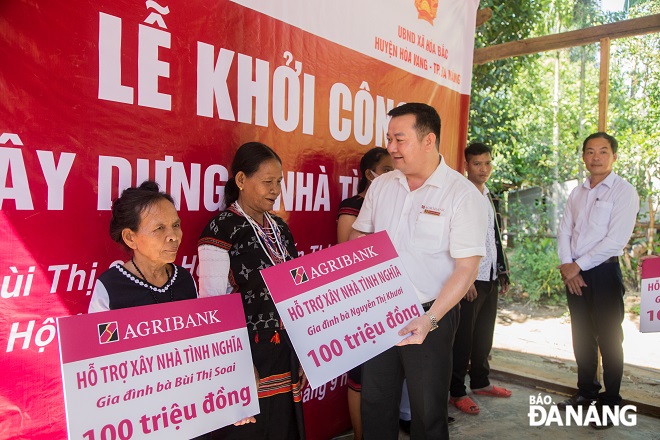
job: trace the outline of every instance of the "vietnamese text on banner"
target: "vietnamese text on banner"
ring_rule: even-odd
[[[642,265],[641,295],[640,312],[640,332],[660,332],[660,258],[649,258],[644,261]]]
[[[398,333],[410,320],[421,315],[423,311],[411,282],[386,232],[380,232],[354,240],[266,269],[261,272],[291,339],[311,386],[315,388],[388,349],[403,339]]]
[[[240,296],[228,295],[59,318],[58,322],[68,435],[68,439],[87,440],[107,438],[130,439],[155,439],[192,438],[258,413],[259,408],[249,343]]]

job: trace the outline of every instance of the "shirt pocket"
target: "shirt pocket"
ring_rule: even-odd
[[[440,251],[447,242],[445,235],[446,235],[446,218],[443,216],[438,216],[426,214],[420,214],[416,222],[412,238],[412,245],[417,248],[434,251]]]
[[[597,200],[592,211],[591,217],[594,225],[599,226],[607,226],[609,223],[613,206],[613,202]]]

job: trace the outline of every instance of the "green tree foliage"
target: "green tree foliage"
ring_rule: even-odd
[[[660,195],[660,60],[658,56],[660,49],[660,34],[656,33],[616,41],[612,48],[611,77],[611,86],[609,107],[610,115],[610,129],[619,140],[620,146],[615,171],[623,176],[636,187],[642,203],[641,214],[638,219],[640,223],[631,243],[639,252],[633,254],[633,258],[627,259],[624,269],[628,276],[630,284],[635,285],[638,278],[636,267],[636,257],[643,253],[659,253],[657,234],[657,214]],[[660,0],[631,2],[628,13],[631,18],[660,13]]]
[[[510,252],[511,275],[514,290],[527,301],[548,303],[555,304],[563,301],[563,284],[559,272],[556,268],[559,264],[557,253],[556,240],[546,237],[537,239],[532,237],[525,237],[516,248]]]
[[[511,137],[516,137],[516,129],[512,124],[516,117],[514,108],[502,104],[511,96],[511,88],[518,80],[519,72],[529,62],[526,56],[523,60],[511,59],[501,60],[475,67],[473,73],[473,83],[479,87],[473,87],[471,98],[469,140],[487,141],[492,145],[507,144]],[[490,7],[493,12],[492,18],[478,29],[475,36],[475,48],[485,47],[523,39],[530,36],[536,23],[541,20],[541,12],[545,0],[532,0],[524,2],[514,2],[499,0],[487,0],[480,3],[481,8]]]
[[[509,232],[515,234],[519,247],[511,258],[518,261],[523,270],[520,275],[528,286],[517,286],[535,300],[563,296],[563,285],[558,277],[543,277],[546,270],[556,263],[555,249],[548,245],[547,239],[554,239],[557,213],[556,201],[557,183],[585,177],[581,159],[581,140],[598,129],[599,44],[592,45],[502,60],[475,67],[470,114],[469,139],[483,141],[495,147],[495,168],[490,187],[505,200],[507,191],[539,187],[543,196],[534,206],[517,206],[511,198],[504,214],[517,212],[517,222],[509,225]],[[635,185],[652,218],[658,207],[660,161],[660,33],[612,41],[610,75],[609,118],[608,131],[620,140],[619,157],[614,170]],[[600,0],[534,0],[527,2],[508,2],[491,0],[481,4],[493,8],[493,18],[477,30],[475,46],[480,47],[592,26],[625,19],[660,13],[660,0],[631,0],[623,13],[606,13],[600,11]],[[654,237],[641,228],[636,234],[639,242],[647,242]],[[627,265],[632,278],[635,272],[634,258]]]

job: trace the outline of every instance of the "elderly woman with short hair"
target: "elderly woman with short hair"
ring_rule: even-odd
[[[98,277],[88,309],[89,313],[198,298],[197,288],[191,275],[184,267],[173,264],[182,238],[181,221],[175,208],[173,199],[169,194],[159,191],[158,184],[152,181],[145,181],[140,186],[125,189],[119,198],[113,202],[110,229],[111,238],[122,245],[130,254],[132,258],[121,264],[115,264]],[[247,417],[234,424],[238,426],[255,421],[254,417]],[[211,438],[211,434],[204,434],[194,440],[207,440]]]
[[[113,202],[110,229],[111,238],[122,245],[130,254],[131,258],[122,264],[116,264],[100,275],[95,285],[88,311],[95,312],[197,298],[197,290],[193,278],[185,268],[175,265],[174,261],[182,238],[181,222],[171,196],[159,190],[158,184],[152,181],[145,181],[140,186],[125,189],[119,198]]]

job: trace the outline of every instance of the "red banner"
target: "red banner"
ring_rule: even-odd
[[[108,236],[111,202],[123,189],[151,177],[176,199],[185,237],[176,262],[196,274],[196,239],[213,213],[220,207],[233,153],[242,143],[257,140],[274,148],[283,159],[284,179],[278,214],[289,223],[301,255],[334,245],[338,202],[356,192],[358,160],[368,148],[385,145],[386,111],[402,102],[422,101],[436,106],[442,118],[441,150],[450,165],[459,165],[466,137],[472,45],[477,0],[441,1],[435,10],[424,2],[410,0],[383,8],[376,0],[332,3],[347,18],[339,26],[341,37],[326,32],[323,1],[313,0],[303,9],[299,0],[276,3],[282,11],[258,11],[231,1],[188,1],[184,3],[73,0],[66,2],[33,2],[13,0],[0,5],[0,222],[4,235],[0,249],[1,298],[0,345],[6,352],[0,363],[6,377],[0,384],[0,438],[62,439],[66,435],[55,318],[86,312],[95,278],[125,254]],[[345,377],[321,390],[305,390],[305,409],[311,438],[329,438],[350,425],[345,410]],[[387,29],[365,15],[389,18]],[[355,29],[355,37],[345,36],[347,23]]]

